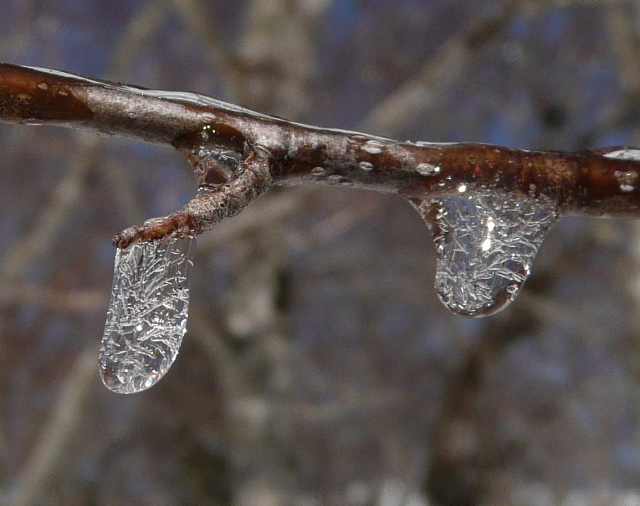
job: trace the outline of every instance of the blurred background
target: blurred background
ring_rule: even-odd
[[[566,218],[550,232],[522,294],[504,312],[484,320],[469,320],[449,314],[433,293],[434,255],[431,238],[417,213],[402,198],[342,188],[304,187],[272,190],[244,211],[198,239],[188,331],[176,365],[156,387],[131,397],[112,394],[101,385],[96,365],[114,266],[111,237],[121,229],[178,208],[195,194],[196,184],[187,162],[172,150],[57,128],[0,125],[0,503],[15,506],[50,505],[435,506],[640,505],[640,227],[631,221]],[[0,61],[59,69],[159,89],[196,91],[298,121],[414,140],[486,142],[531,149],[572,150],[618,144],[640,145],[640,3],[636,0],[477,1],[441,0],[0,0]]]

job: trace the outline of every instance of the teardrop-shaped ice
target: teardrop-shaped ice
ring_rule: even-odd
[[[460,196],[453,196],[420,203],[414,203],[430,226],[436,247],[437,260],[435,287],[440,299],[452,312],[469,317],[480,317],[492,314],[504,308],[514,299],[530,273],[532,262],[546,234],[558,218],[554,203],[543,197],[535,197],[521,194],[516,196],[503,192],[486,190],[468,191],[466,185],[460,185]]]
[[[192,237],[145,243],[138,243],[116,251],[113,286],[104,333],[99,354],[100,369],[103,382],[112,391],[126,394],[138,392],[149,388],[164,376],[176,358],[186,329],[189,300],[189,272],[192,265],[196,239]]]

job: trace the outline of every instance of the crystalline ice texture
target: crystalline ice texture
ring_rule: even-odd
[[[452,311],[463,316],[478,317],[490,315],[504,308],[514,299],[530,273],[531,265],[545,235],[558,218],[553,203],[542,197],[533,197],[526,195],[514,196],[508,193],[485,190],[466,192],[466,185],[461,195],[443,198],[423,203],[417,206],[431,228],[436,247],[437,263],[435,287],[440,299]]]
[[[166,241],[134,244],[125,249],[118,249],[116,253],[112,293],[99,356],[100,369],[103,382],[112,391],[125,394],[138,392],[154,385],[168,370],[177,356],[186,328],[189,300],[188,276],[192,263],[196,239],[189,237],[183,239],[173,238]]]

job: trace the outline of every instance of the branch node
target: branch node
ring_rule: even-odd
[[[113,240],[114,247],[123,249],[134,243],[158,240],[165,240],[171,237],[196,236],[210,229],[225,218],[237,215],[255,198],[272,186],[273,178],[271,171],[271,154],[264,148],[256,145],[239,164],[234,177],[224,184],[200,187],[199,195],[190,201],[181,209],[166,216],[148,220],[141,226],[130,227],[117,234]]]

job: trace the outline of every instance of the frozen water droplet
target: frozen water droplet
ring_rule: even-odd
[[[437,261],[435,288],[441,300],[449,309],[458,314],[471,317],[479,317],[492,314],[506,307],[514,298],[529,275],[532,262],[547,232],[558,219],[554,203],[543,197],[534,198],[524,194],[516,196],[502,192],[479,190],[470,192],[462,196],[453,196],[420,203],[416,205],[432,230],[436,247]]]
[[[419,174],[425,176],[431,176],[439,173],[440,171],[440,167],[438,166],[426,163],[419,163],[416,168]]]
[[[199,141],[191,150],[191,154],[195,159],[197,176],[199,172],[206,173],[211,167],[215,167],[219,170],[226,171],[229,177],[236,171],[242,158],[242,153],[227,146],[219,143],[219,132],[211,125],[205,125],[199,132]]]
[[[374,155],[381,154],[383,150],[383,146],[382,145],[379,141],[374,140],[370,140],[368,141],[362,145],[362,149],[366,152],[372,155]]]
[[[638,178],[638,173],[631,171],[615,171],[614,174],[615,177],[619,183],[620,190],[625,193],[629,193],[635,190],[636,186],[636,181]]]
[[[118,249],[116,253],[113,287],[99,357],[100,370],[103,382],[111,391],[127,394],[147,389],[165,375],[177,356],[186,328],[189,300],[189,274],[195,249],[195,237],[173,238],[166,241],[134,244],[125,249]]]
[[[200,119],[205,123],[212,123],[218,120],[217,116],[215,114],[206,112],[202,114],[201,113]]]
[[[638,172],[634,171],[615,171],[614,175],[619,184],[620,191],[624,193],[630,193],[635,191],[638,177]],[[604,157],[633,161],[640,161],[640,149],[626,148],[628,149],[621,149],[605,154]]]
[[[221,147],[208,145],[199,147],[195,153],[201,164],[205,165],[209,162],[214,162],[234,170],[236,169],[242,158],[241,153]]]

